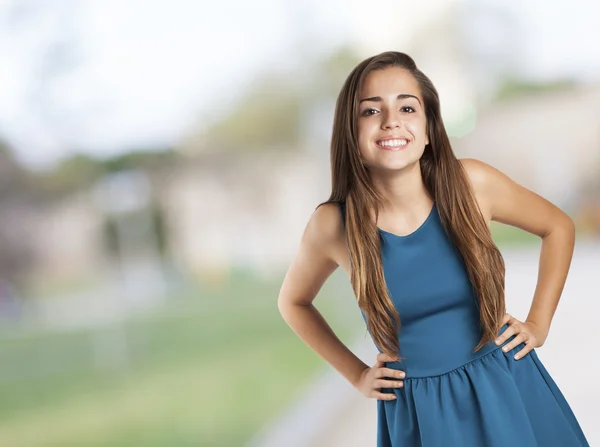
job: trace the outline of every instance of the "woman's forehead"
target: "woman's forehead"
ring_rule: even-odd
[[[374,70],[367,74],[361,86],[360,93],[361,98],[372,96],[396,95],[403,93],[409,94],[421,97],[419,85],[415,78],[405,69],[398,67],[390,67],[382,70]]]

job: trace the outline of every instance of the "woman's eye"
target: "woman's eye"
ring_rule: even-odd
[[[369,112],[376,112],[376,110],[371,108],[367,108],[369,109],[365,109],[362,114],[364,116],[368,116],[372,114],[372,113]]]
[[[377,112],[377,110],[372,108],[368,108],[363,111],[361,115],[364,116],[369,116]],[[414,113],[415,109],[409,106],[408,106],[401,107],[400,111],[407,113]]]

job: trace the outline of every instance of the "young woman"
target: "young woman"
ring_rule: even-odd
[[[297,335],[367,397],[378,399],[377,446],[470,447],[568,447],[589,445],[567,401],[539,359],[534,348],[544,345],[569,269],[574,246],[574,223],[561,209],[480,160],[456,158],[443,125],[437,90],[407,54],[389,51],[362,61],[349,75],[337,99],[331,144],[332,192],[328,201],[317,206],[302,237],[300,248],[285,277],[277,303],[282,316]],[[543,238],[538,281],[530,311],[524,322],[505,312],[504,261],[490,234],[489,223],[493,220],[518,227]],[[372,367],[367,366],[340,341],[312,303],[322,285],[339,265],[348,274],[367,328],[380,354]],[[509,129],[499,138],[511,138]]]

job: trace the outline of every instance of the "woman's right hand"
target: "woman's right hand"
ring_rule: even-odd
[[[404,384],[403,380],[395,380],[405,378],[405,372],[403,371],[384,367],[384,362],[393,362],[399,360],[384,353],[378,353],[376,364],[372,367],[368,367],[362,372],[356,388],[365,396],[369,398],[376,398],[380,400],[392,400],[396,398],[396,393],[381,393],[380,388],[402,388]]]

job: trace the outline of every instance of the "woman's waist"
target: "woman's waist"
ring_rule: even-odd
[[[386,362],[388,368],[404,370],[408,377],[422,377],[443,374],[481,357],[498,348],[493,339],[487,342],[477,351],[473,351],[481,339],[480,331],[449,331],[444,334],[423,334],[419,336],[415,333],[401,333],[399,339],[401,360],[394,362]],[[502,333],[507,326],[505,324],[498,333]]]

